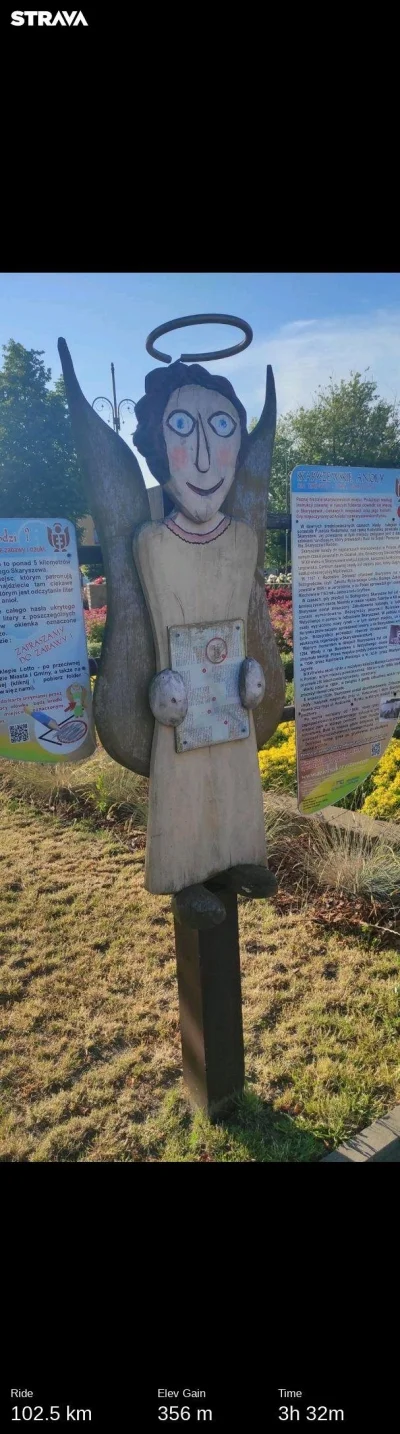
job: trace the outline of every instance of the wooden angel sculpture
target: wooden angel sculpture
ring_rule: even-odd
[[[268,485],[276,421],[276,402],[272,369],[268,367],[265,405],[257,427],[248,434],[246,414],[229,381],[196,364],[175,363],[147,374],[144,397],[136,404],[137,427],[133,440],[164,492],[164,519],[152,522],[145,482],[134,454],[92,409],[80,390],[65,340],[58,340],[76,447],[87,482],[88,505],[101,541],[108,596],[107,622],[94,703],[95,721],[102,744],[114,759],[136,772],[150,776],[145,885],[153,893],[171,893],[174,918],[198,929],[216,925],[226,918],[221,892],[227,888],[250,898],[271,896],[277,884],[267,865],[262,793],[257,755],[281,719],[285,693],[284,672],[274,638],[265,595],[264,562]],[[175,736],[187,719],[189,695],[184,673],[170,666],[171,632],[182,636],[204,626],[215,630],[204,664],[206,701],[213,702],[213,666],[223,660],[225,643],[220,630],[247,633],[247,644],[237,677],[243,715],[240,738],[180,749]]]

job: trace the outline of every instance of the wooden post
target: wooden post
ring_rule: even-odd
[[[175,936],[184,1080],[195,1103],[212,1116],[229,1107],[234,1096],[244,1089],[244,1061],[237,898],[234,893],[219,890],[218,895],[223,899],[227,912],[226,920],[219,926],[203,932],[175,922]]]

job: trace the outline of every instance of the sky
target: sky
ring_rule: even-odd
[[[253,329],[253,342],[245,352],[236,357],[205,364],[211,372],[222,372],[230,379],[247,412],[248,420],[259,416],[264,401],[266,364],[273,365],[277,393],[278,415],[311,403],[320,383],[348,377],[351,371],[368,372],[377,382],[380,395],[389,402],[400,397],[400,273],[126,273],[13,273],[0,275],[0,344],[12,338],[26,347],[42,350],[54,381],[62,372],[56,342],[60,335],[68,342],[79,383],[90,403],[99,395],[112,396],[110,363],[115,363],[117,401],[126,397],[137,401],[143,395],[145,374],[156,365],[144,349],[149,332],[158,325],[189,313],[226,313],[246,319]],[[167,334],[155,344],[175,360],[184,352],[205,352],[239,342],[242,335],[233,328],[203,325]],[[130,446],[135,420],[127,414],[120,432]],[[147,483],[155,483],[144,460],[138,455]]]

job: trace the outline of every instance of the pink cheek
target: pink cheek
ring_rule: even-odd
[[[175,469],[183,469],[187,466],[188,458],[187,450],[183,446],[179,446],[170,451],[170,460],[171,466]]]
[[[232,465],[234,461],[234,456],[232,448],[227,447],[225,446],[217,450],[217,457],[218,463],[220,468],[224,468]]]

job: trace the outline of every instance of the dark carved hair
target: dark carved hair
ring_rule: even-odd
[[[248,440],[246,411],[238,399],[230,382],[222,376],[212,374],[198,364],[187,366],[178,360],[166,368],[152,370],[145,378],[145,396],[139,400],[135,407],[135,411],[138,422],[137,428],[133,436],[133,443],[146,460],[153,475],[162,486],[170,479],[166,445],[162,425],[162,419],[167,402],[172,392],[185,386],[196,384],[204,388],[212,389],[229,399],[237,411],[240,423],[242,439],[236,467],[240,466]]]

